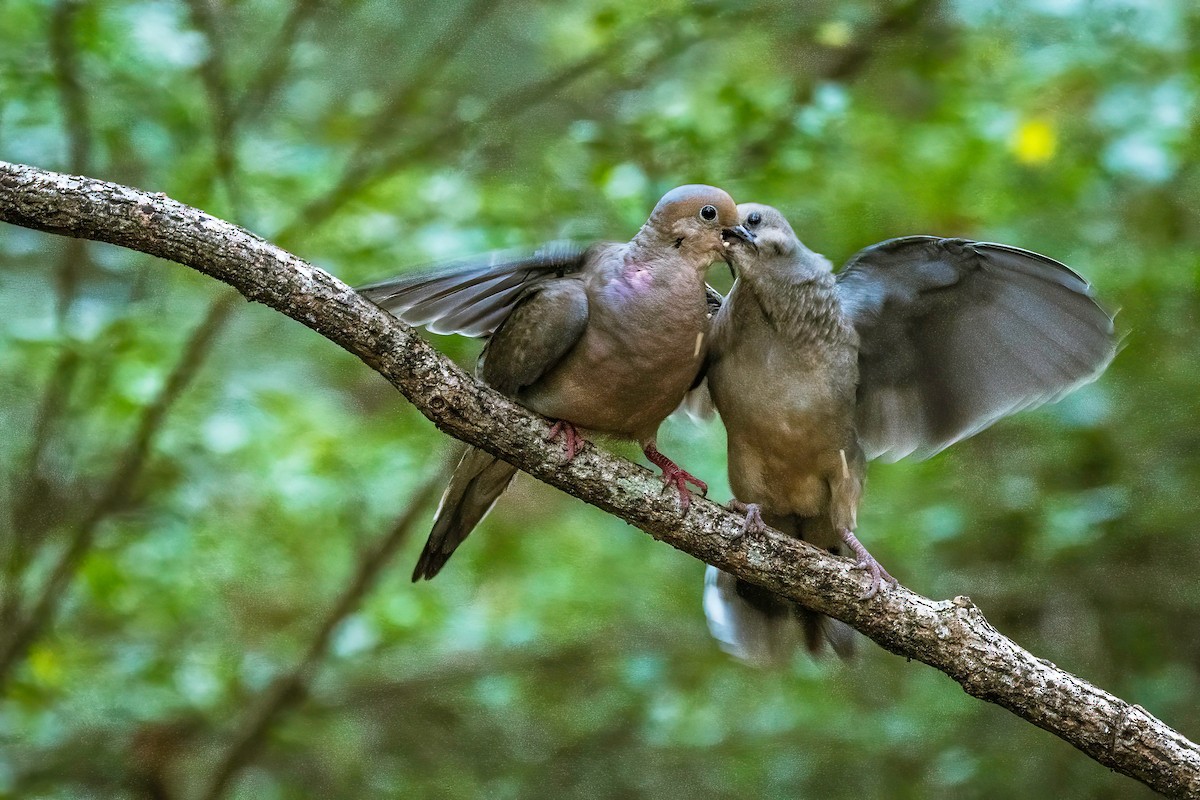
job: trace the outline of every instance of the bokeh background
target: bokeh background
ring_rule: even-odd
[[[117,0],[101,3],[6,0],[0,5],[0,158],[155,189],[243,225],[356,284],[438,259],[559,238],[630,237],[664,189],[699,180],[784,209],[807,244],[837,261],[882,238],[919,232],[997,240],[1049,253],[1082,271],[1119,315],[1126,346],[1102,379],[1057,405],[1015,417],[927,462],[874,466],[860,520],[862,539],[907,586],[938,599],[968,593],[996,626],[1032,651],[1149,710],[1193,739],[1200,735],[1200,540],[1194,518],[1200,487],[1197,111],[1200,9],[1189,0],[953,0],[647,4],[630,0],[384,2],[380,0]],[[312,332],[184,268],[109,246],[74,242],[7,226],[0,228],[0,645],[0,795],[13,797],[844,798],[1147,797],[1150,792],[1000,709],[970,698],[941,674],[868,645],[854,665],[797,657],[787,670],[757,671],[732,662],[708,638],[699,603],[703,565],[525,476],[432,584],[408,582],[432,509],[425,501],[407,538],[394,524],[457,449],[372,371]],[[728,498],[721,429],[670,420],[659,443]],[[439,347],[468,365],[479,343],[439,338]]]

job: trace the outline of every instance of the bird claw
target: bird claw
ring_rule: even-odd
[[[564,420],[559,420],[554,422],[545,438],[548,442],[562,438],[566,447],[566,462],[570,463],[585,447],[587,443],[576,427],[571,423]]]
[[[679,495],[682,513],[686,515],[690,507],[691,492],[688,488],[689,482],[699,489],[701,496],[706,496],[707,490],[707,484],[676,465],[672,464],[668,467],[664,467],[662,476],[664,490],[671,486],[675,487]]]
[[[733,497],[726,506],[729,510],[746,515],[739,533],[732,538],[736,540],[749,533],[764,533],[769,528],[763,520],[761,514],[761,506],[756,503],[744,503]]]
[[[682,512],[685,516],[690,507],[690,501],[691,493],[688,488],[689,483],[695,485],[702,496],[706,496],[708,489],[707,484],[684,470],[668,458],[657,451],[653,444],[644,447],[643,451],[648,459],[662,470],[662,479],[665,489],[671,486],[675,487],[679,495]]]
[[[840,532],[842,540],[850,547],[858,560],[851,570],[862,570],[868,572],[871,577],[871,584],[869,589],[861,596],[859,600],[868,600],[876,596],[884,582],[893,587],[899,586],[898,582],[867,550],[850,530],[843,528]]]

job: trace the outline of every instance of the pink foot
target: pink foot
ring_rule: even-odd
[[[871,585],[869,589],[860,599],[864,600],[871,599],[880,591],[882,581],[894,587],[898,585],[898,581],[886,571],[866,549],[857,538],[849,529],[843,528],[840,532],[841,537],[854,553],[858,560],[852,569],[868,571],[871,576]]]
[[[688,489],[687,484],[691,483],[699,489],[702,496],[707,494],[707,484],[684,470],[667,457],[658,452],[654,444],[650,443],[644,446],[643,451],[649,461],[661,469],[664,486],[674,486],[678,492],[683,513],[686,514],[690,506],[691,493]]]
[[[586,447],[586,441],[573,424],[564,420],[559,420],[554,422],[545,438],[548,442],[562,438],[566,446],[566,462],[570,462]]]
[[[740,538],[747,533],[762,533],[769,528],[762,519],[760,505],[755,503],[744,503],[733,497],[726,506],[729,510],[746,515],[740,533],[734,538]]]

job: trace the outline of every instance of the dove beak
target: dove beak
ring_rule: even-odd
[[[734,227],[723,229],[721,235],[723,240],[728,243],[736,241],[740,241],[751,244],[755,241],[755,235],[748,230],[743,225],[739,225]]]

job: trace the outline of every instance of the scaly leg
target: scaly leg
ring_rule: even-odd
[[[861,543],[849,528],[841,528],[839,532],[842,539],[853,552],[858,560],[852,569],[868,571],[871,576],[871,585],[869,589],[860,599],[864,600],[871,599],[879,592],[882,582],[886,582],[893,587],[898,585],[898,581],[886,571]]]
[[[572,423],[562,420],[556,420],[545,438],[549,441],[563,439],[566,446],[566,462],[571,462],[584,448],[587,442]]]
[[[690,506],[690,492],[687,487],[688,482],[694,485],[700,490],[702,496],[707,494],[707,484],[682,469],[671,460],[657,451],[655,444],[652,440],[643,446],[643,452],[649,461],[661,469],[664,486],[675,486],[679,494],[682,510],[685,515]]]
[[[729,510],[746,515],[740,532],[735,538],[740,538],[747,533],[762,533],[769,528],[762,519],[760,505],[756,503],[744,503],[733,497],[726,506]]]

